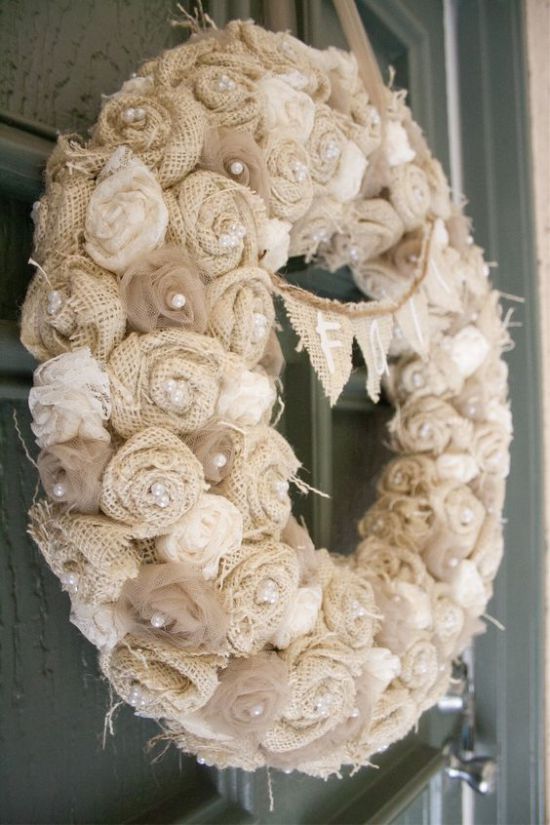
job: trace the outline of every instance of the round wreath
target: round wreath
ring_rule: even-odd
[[[35,274],[22,311],[22,341],[40,362],[29,398],[39,452],[38,467],[47,498],[32,507],[30,532],[71,600],[71,621],[99,648],[101,670],[136,714],[160,720],[167,738],[209,764],[255,769],[263,764],[325,777],[347,764],[358,766],[405,734],[447,688],[452,661],[482,628],[481,619],[502,552],[501,515],[511,433],[506,367],[500,356],[509,339],[480,249],[473,244],[467,219],[451,204],[446,180],[398,91],[383,87],[366,91],[354,56],[332,48],[320,52],[287,35],[236,20],[222,30],[203,31],[149,63],[105,101],[89,142],[62,135],[48,163],[46,193],[35,208]],[[359,523],[360,544],[348,559],[317,549],[291,514],[289,484],[299,485],[299,463],[287,441],[270,425],[283,361],[274,325],[274,295],[280,296],[331,402],[335,402],[351,371],[351,344],[357,339],[368,369],[367,391],[376,401],[382,380],[397,410],[389,428],[396,456],[380,475],[377,500]],[[320,261],[333,272],[347,264],[367,300],[345,305],[292,288],[276,271],[295,254]]]

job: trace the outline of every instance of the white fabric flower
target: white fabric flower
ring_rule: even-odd
[[[354,199],[359,193],[363,177],[368,164],[367,159],[355,142],[351,140],[347,140],[344,146],[336,174],[331,179],[328,183],[326,189],[331,194],[339,201],[344,203]]]
[[[290,602],[279,626],[270,641],[277,649],[283,649],[287,647],[297,638],[309,634],[315,625],[322,601],[322,588],[318,585],[300,587]]]
[[[120,147],[124,152],[116,151],[107,164],[89,201],[85,226],[86,250],[96,263],[113,272],[121,274],[136,257],[150,252],[163,243],[168,223],[168,211],[163,199],[162,189],[155,175],[138,159],[132,156],[126,147]]]
[[[220,417],[228,419],[239,426],[256,426],[276,401],[276,392],[272,382],[262,370],[250,371],[244,368],[236,368],[228,371],[224,378],[221,392],[217,404],[217,413]]]
[[[73,598],[71,607],[70,620],[90,642],[100,649],[112,649],[125,636],[129,629],[129,625],[124,621],[123,616],[114,604],[107,604],[93,605]]]
[[[124,82],[120,90],[115,95],[134,94],[144,96],[151,94],[154,90],[154,79],[150,76],[135,76]]]
[[[456,335],[449,339],[450,343],[448,350],[448,354],[453,361],[464,378],[468,378],[482,365],[490,350],[490,346],[488,341],[478,328],[473,325],[468,325],[461,330]]]
[[[463,560],[457,567],[450,582],[450,592],[453,599],[461,606],[469,612],[475,615],[481,614],[485,607],[487,600],[487,595],[482,578],[474,562],[467,560]]]
[[[392,653],[389,649],[382,647],[372,647],[367,654],[364,670],[377,680],[383,684],[382,690],[386,688],[392,681],[400,675],[401,669],[401,665],[400,658]]]
[[[243,533],[243,521],[241,513],[233,504],[223,497],[207,493],[202,495],[197,504],[172,526],[170,533],[157,539],[157,548],[162,558],[168,562],[186,562],[199,567],[206,579],[212,579],[217,575],[219,560],[223,555],[233,553],[241,546]]]
[[[264,123],[266,133],[277,132],[280,137],[286,136],[291,137],[301,143],[306,143],[313,129],[315,113],[315,105],[312,99],[305,93],[295,89],[279,77],[268,77],[258,82],[258,88],[264,99]]]
[[[34,385],[29,394],[29,406],[33,419],[32,428],[38,445],[43,448],[78,437],[91,440],[110,441],[110,436],[103,423],[108,420],[111,410],[110,389],[108,376],[91,354],[89,349],[85,347],[57,356],[38,367],[34,374]]]
[[[456,480],[463,484],[467,484],[478,475],[479,471],[477,463],[473,457],[466,453],[445,453],[436,458],[436,466],[439,477],[443,480]]]
[[[432,614],[430,598],[424,589],[416,585],[403,581],[398,580],[394,582],[393,592],[400,598],[400,609],[406,617],[406,620],[409,625],[419,630],[424,630],[432,626]]]
[[[336,76],[340,83],[351,92],[356,89],[358,82],[358,68],[357,61],[354,55],[332,46],[324,50],[313,50],[312,59],[315,65],[323,71],[332,76]]]
[[[487,420],[493,423],[498,424],[508,433],[511,435],[513,431],[513,423],[511,410],[507,405],[502,403],[493,397],[488,403],[486,407],[486,416]]]
[[[283,221],[276,218],[273,218],[265,222],[258,235],[258,245],[265,253],[260,261],[260,266],[265,269],[271,272],[276,272],[287,263],[289,254],[291,223],[287,221]]]
[[[390,166],[397,166],[412,161],[416,155],[410,144],[406,130],[398,121],[389,120],[386,124],[385,143],[386,156]]]

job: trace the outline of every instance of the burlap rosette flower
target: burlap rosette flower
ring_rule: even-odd
[[[399,580],[421,586],[425,585],[428,577],[425,565],[418,553],[404,547],[393,547],[373,536],[368,535],[358,546],[355,558],[355,568],[358,573],[370,580],[377,578],[384,581]]]
[[[137,715],[156,719],[171,718],[193,712],[204,705],[213,693],[218,683],[217,669],[223,662],[223,658],[213,655],[198,656],[156,639],[154,641],[129,635],[113,650],[104,652],[100,657],[100,668],[122,699],[134,707]]]
[[[271,282],[266,272],[258,268],[246,267],[231,272],[217,278],[208,285],[206,295],[209,331],[214,336],[219,339],[226,349],[240,356],[247,365],[254,366],[262,357],[275,315],[271,290]]]
[[[258,257],[257,234],[265,219],[265,208],[262,200],[247,188],[220,175],[206,171],[198,171],[187,176],[178,189],[177,199],[173,194],[168,199],[170,210],[170,223],[168,239],[185,246],[195,261],[200,273],[209,278],[216,277],[242,266],[255,264]]]
[[[377,483],[377,490],[382,495],[389,494],[411,496],[426,496],[437,480],[437,471],[435,461],[421,454],[396,457],[386,465]]]
[[[444,452],[451,445],[459,449],[466,449],[472,442],[472,427],[471,422],[459,416],[452,406],[436,397],[427,396],[422,398],[408,400],[397,412],[389,427],[396,447],[404,452],[432,453],[437,456]]]
[[[467,557],[473,549],[486,516],[485,508],[467,485],[462,485],[452,481],[439,483],[433,490],[430,499],[434,514],[433,530],[424,552],[424,559],[430,572],[439,580],[447,581],[462,558]]]
[[[188,729],[183,727],[178,723],[166,724],[166,740],[174,743],[176,747],[187,753],[196,753],[198,765],[216,766],[222,769],[228,767],[239,767],[246,771],[254,771],[258,768],[264,766],[265,762],[256,742],[252,738],[246,739],[231,739],[227,736],[206,737],[190,733]],[[201,721],[199,730],[204,730],[204,722]],[[183,720],[188,723],[189,715],[185,715]],[[207,728],[210,735],[212,728]]]
[[[327,106],[317,106],[313,128],[307,146],[312,180],[326,193],[343,203],[353,200],[359,193],[363,176],[368,163],[363,153],[354,141],[349,139],[339,124],[336,114]]]
[[[484,521],[478,535],[476,544],[474,549],[470,556],[471,561],[474,562],[480,574],[485,581],[491,581],[494,579],[502,558],[504,549],[504,541],[498,520],[493,516],[489,516]]]
[[[160,535],[168,532],[171,526],[196,504],[204,487],[204,478],[201,465],[186,445],[169,431],[158,427],[149,427],[142,430],[123,444],[107,466],[104,474],[100,505],[102,511],[111,518],[128,526],[136,538]]]
[[[394,654],[401,655],[418,639],[426,636],[427,631],[431,631],[433,627],[433,614],[430,593],[433,583],[426,573],[414,583],[403,578],[389,579],[374,575],[363,567],[362,573],[372,585],[377,609],[380,618],[376,635],[376,644],[387,648]]]
[[[217,52],[203,57],[202,64],[193,73],[193,90],[196,97],[208,111],[210,121],[217,126],[225,128],[244,128],[252,133],[256,133],[261,125],[262,110],[255,81],[261,74],[261,66],[248,56],[235,54],[232,60],[219,58]],[[215,65],[203,65],[208,61]]]
[[[287,442],[275,431],[269,428],[257,427],[244,434],[237,434],[235,439],[236,449],[232,471],[218,487],[218,491],[225,496],[239,509],[243,516],[245,535],[255,536],[268,535],[278,537],[289,518],[291,507],[288,491],[290,483],[299,469],[299,462]]]
[[[303,255],[308,263],[312,260],[321,246],[329,243],[332,237],[341,228],[342,205],[333,199],[326,197],[316,197],[307,213],[293,225],[290,237],[290,245],[289,252],[291,256]]]
[[[433,512],[428,498],[424,495],[415,496],[406,494],[387,494],[380,497],[372,507],[368,510],[359,523],[358,527],[360,535],[369,536],[397,547],[407,548],[411,547],[421,551],[431,536],[433,520]]]
[[[391,171],[389,196],[392,204],[402,221],[406,231],[414,230],[422,225],[429,209],[431,204],[431,194],[427,179],[422,169],[412,163],[396,165]]]
[[[401,219],[391,204],[387,200],[380,199],[358,200],[345,206],[341,223],[346,229],[333,237],[330,248],[322,250],[321,259],[330,270],[334,271],[347,263],[355,270],[364,262],[383,253],[396,243],[403,233],[403,225]]]
[[[261,650],[276,632],[284,619],[286,611],[296,597],[298,589],[299,567],[295,553],[285,544],[274,541],[263,541],[256,543],[245,543],[233,552],[222,557],[217,581],[231,618],[228,633],[229,644],[237,655],[249,654]]]
[[[418,709],[408,690],[397,685],[391,687],[382,694],[374,708],[370,727],[359,742],[350,744],[348,748],[349,760],[355,764],[363,764],[370,756],[381,751],[385,751],[391,743],[405,736],[413,726],[418,714]]]
[[[265,148],[266,163],[270,179],[270,194],[269,203],[270,213],[277,218],[293,223],[304,215],[311,205],[313,196],[313,188],[309,166],[309,156],[304,147],[296,140],[289,136],[281,138],[270,138]]]
[[[125,332],[126,318],[113,277],[83,256],[71,256],[51,271],[48,262],[36,274],[27,293],[22,310],[21,327],[21,339],[26,348],[40,361],[86,346],[99,361],[106,361],[112,349],[122,341]]]
[[[129,529],[124,525],[115,523],[101,515],[62,514],[46,502],[38,502],[30,511],[29,533],[34,539],[55,575],[60,579],[62,587],[88,604],[95,605],[116,601],[125,582],[137,575],[140,564],[139,554],[132,543]]]
[[[425,637],[417,639],[401,656],[401,668],[399,680],[411,693],[411,697],[418,705],[422,706],[430,692],[436,685],[440,676],[440,668],[437,650],[430,640],[427,633]]]
[[[214,416],[221,387],[224,364],[223,349],[217,340],[182,329],[172,328],[144,335],[131,334],[114,350],[107,366],[112,390],[112,426],[125,438],[151,425],[163,426],[180,433],[189,433],[204,425]]]
[[[323,591],[323,615],[327,626],[342,643],[357,651],[361,651],[370,648],[379,616],[372,588],[368,582],[352,572],[338,569]]]
[[[180,87],[176,93],[155,89],[153,84],[137,83],[138,88],[122,90],[108,99],[102,109],[92,135],[92,145],[115,147],[121,145],[127,146],[150,168],[156,168],[160,186],[167,187],[173,185],[194,169],[199,159],[203,143],[206,121],[204,109],[187,89]]]

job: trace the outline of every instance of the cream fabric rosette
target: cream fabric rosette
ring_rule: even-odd
[[[346,202],[356,197],[359,193],[362,180],[367,164],[364,154],[355,143],[347,138],[344,130],[340,127],[336,116],[328,106],[317,106],[314,125],[306,147],[308,152],[312,179],[319,187],[340,202]]]
[[[29,407],[33,418],[32,429],[38,445],[43,448],[77,438],[109,442],[110,437],[105,425],[111,413],[111,396],[108,376],[86,347],[60,355],[41,365],[34,371],[34,385],[29,394]]]
[[[243,434],[236,434],[235,443],[235,457],[231,473],[222,481],[217,490],[234,504],[243,515],[245,535],[269,535],[278,536],[287,522],[291,511],[291,505],[288,493],[290,483],[294,478],[300,465],[290,446],[280,434],[268,427],[256,427]]]
[[[274,322],[275,314],[271,292],[271,282],[268,275],[261,268],[245,267],[226,274],[214,280],[208,285],[206,295],[209,331],[221,342],[226,349],[241,357],[248,366],[254,366],[261,358],[266,346],[266,341]]]
[[[429,579],[426,568],[419,554],[409,549],[402,547],[393,547],[373,536],[368,536],[358,546],[355,561],[355,569],[357,573],[371,581],[376,578],[385,581],[398,580],[424,587]]]
[[[434,623],[434,643],[438,649],[440,656],[447,659],[451,657],[456,646],[457,641],[464,627],[465,616],[463,609],[451,598],[449,585],[445,583],[435,583],[432,595],[432,600]]]
[[[311,633],[317,623],[323,599],[323,592],[320,584],[310,583],[299,587],[293,599],[289,602],[283,615],[282,619],[270,640],[274,647],[280,649],[285,649],[298,638]]]
[[[430,157],[420,165],[427,179],[431,197],[430,204],[430,212],[446,221],[451,217],[452,211],[452,205],[449,186],[441,165],[439,161],[432,157]]]
[[[22,310],[21,327],[21,339],[24,345],[40,362],[53,356],[86,346],[98,360],[105,361],[114,347],[124,338],[126,319],[113,276],[82,256],[71,256],[50,272],[47,260],[44,269],[36,274],[27,293]]]
[[[385,580],[365,573],[372,586],[380,619],[375,638],[377,644],[389,649],[394,654],[402,655],[417,639],[433,628],[433,613],[428,587],[431,583],[426,573],[421,583],[417,584],[399,579],[393,580]]]
[[[218,415],[239,429],[268,423],[277,395],[273,381],[260,366],[252,370],[247,370],[237,358],[229,356],[216,409]]]
[[[285,221],[274,218],[269,218],[258,231],[258,244],[261,251],[258,263],[261,267],[269,272],[276,272],[287,263],[290,253],[290,233],[292,225],[289,221]]]
[[[341,225],[346,227],[346,231],[336,234],[327,250],[322,250],[321,258],[332,272],[346,264],[351,265],[354,275],[361,263],[383,253],[396,243],[403,233],[403,224],[398,214],[388,201],[381,199],[358,200],[345,206]]]
[[[258,94],[258,85],[253,78],[260,76],[261,67],[250,62],[249,58],[236,55],[232,66],[227,60],[225,65],[201,65],[193,72],[192,83],[196,98],[207,108],[210,122],[219,127],[228,128],[243,128],[255,134],[262,122],[262,111],[261,100]],[[212,58],[216,60],[215,53]]]
[[[275,217],[293,223],[304,215],[311,205],[313,196],[313,187],[309,165],[309,157],[305,148],[291,136],[283,137],[269,137],[265,149],[266,164],[270,178],[270,194],[269,203],[270,213]]]
[[[131,632],[136,638],[142,638],[154,643],[158,640],[195,654],[214,653],[224,649],[229,619],[218,593],[213,586],[205,581],[195,567],[180,561],[142,565],[139,575],[125,584],[119,602],[120,612],[128,615]]]
[[[63,509],[86,513],[98,513],[101,488],[101,478],[106,465],[112,456],[112,447],[107,441],[90,441],[77,438],[70,441],[52,445],[41,451],[37,459],[37,467],[43,487],[47,495]]]
[[[147,83],[148,78],[136,78],[138,88],[128,88],[109,98],[103,106],[92,135],[91,145],[115,147],[121,145],[129,147],[149,168],[156,168],[159,181],[162,187],[172,186],[196,167],[202,149],[206,120],[204,109],[184,87],[170,92],[154,88],[152,82]]]
[[[189,433],[204,425],[214,416],[221,388],[224,369],[224,350],[216,340],[182,329],[172,328],[144,335],[130,334],[113,352],[108,367],[112,390],[112,427],[124,437],[139,433],[145,426],[156,425],[166,427],[180,433]]]
[[[128,633],[128,627],[125,617],[121,616],[115,604],[105,604],[93,605],[73,596],[71,602],[70,622],[83,634],[85,638],[99,650],[111,650]]]
[[[391,396],[402,403],[410,397],[415,398],[426,396],[439,396],[443,398],[449,398],[458,394],[462,389],[464,378],[454,359],[436,344],[430,354],[429,360],[415,356],[400,360],[391,370],[388,382]]]
[[[107,466],[104,474],[100,506],[103,512],[115,521],[128,525],[135,537],[140,538],[159,535],[169,532],[171,526],[196,504],[204,487],[204,476],[200,463],[185,444],[171,432],[159,427],[146,427],[123,444]]]
[[[206,134],[201,157],[201,165],[208,170],[225,176],[258,194],[267,206],[269,201],[270,181],[264,153],[251,135],[244,131],[238,130],[210,128]]]
[[[412,496],[407,494],[403,495],[386,494],[378,499],[363,517],[359,523],[359,533],[364,536],[372,535],[382,541],[404,548],[412,546],[419,551],[423,548],[431,535],[433,519],[433,511],[428,497],[423,495]]]
[[[116,601],[125,582],[137,575],[140,564],[139,555],[130,538],[130,532],[126,526],[113,522],[101,515],[61,514],[48,503],[40,502],[31,507],[29,531],[55,575],[60,579],[63,588],[87,604],[98,605]]]
[[[400,686],[391,687],[383,693],[374,707],[369,728],[358,744],[352,743],[348,746],[349,761],[358,764],[362,764],[373,754],[386,749],[393,742],[405,736],[413,726],[418,714],[417,707],[408,690]]]
[[[441,676],[439,660],[437,649],[427,636],[415,641],[404,653],[401,657],[401,669],[399,680],[411,693],[411,697],[420,707],[429,706],[434,702],[437,696],[430,696],[437,687]],[[443,687],[443,693],[448,684],[448,672]]]
[[[221,590],[231,618],[228,634],[229,643],[235,653],[241,655],[261,650],[281,624],[288,608],[296,598],[299,578],[299,566],[295,553],[284,544],[269,540],[251,544],[246,542],[233,552],[222,557],[218,577],[218,585]]]
[[[303,255],[308,263],[312,260],[321,246],[329,243],[332,237],[341,228],[341,219],[343,207],[341,203],[329,197],[316,196],[308,212],[298,221],[293,226],[290,235],[289,256]]]
[[[377,491],[382,495],[388,494],[408,496],[426,496],[437,481],[438,476],[436,466],[433,460],[421,454],[395,457],[385,468],[377,484]]]
[[[259,82],[257,87],[261,97],[263,113],[263,130],[266,135],[276,133],[282,137],[292,138],[302,144],[306,143],[313,128],[315,113],[315,105],[312,99],[305,93],[295,89],[283,79],[276,77],[266,77]]]
[[[156,639],[152,640],[129,635],[114,650],[103,652],[100,657],[100,668],[123,700],[134,706],[137,715],[150,718],[177,718],[180,714],[191,713],[204,705],[213,693],[218,684],[217,669],[224,661],[221,657],[213,655],[196,655],[180,649],[171,644]]]
[[[472,447],[472,453],[480,468],[483,472],[506,478],[510,469],[510,462],[509,449],[511,438],[510,427],[500,421],[486,421],[488,422],[475,424]]]
[[[379,616],[372,588],[369,583],[355,573],[341,569],[337,569],[328,584],[323,590],[323,615],[327,626],[341,642],[354,650],[363,652],[367,648],[371,647],[373,637]]]
[[[394,119],[388,119],[385,124],[384,145],[384,150],[390,167],[397,167],[411,162],[416,158],[416,153],[410,143],[407,131],[402,123]]]
[[[133,262],[125,271],[119,283],[120,297],[125,309],[130,328],[142,332],[151,332],[157,329],[173,327],[182,327],[198,333],[204,333],[207,325],[207,313],[205,289],[203,282],[197,275],[193,264],[183,249],[170,245],[166,245]]]
[[[329,639],[325,641],[310,635],[297,640],[281,654],[288,667],[289,675],[290,698],[277,721],[262,737],[262,745],[266,750],[279,754],[284,754],[309,744],[349,717],[353,710],[356,693],[354,679],[345,658],[350,654],[335,641]]]
[[[424,558],[429,570],[438,580],[450,580],[461,558],[468,556],[474,547],[486,516],[485,508],[468,486],[449,481],[440,483],[433,489],[430,499],[434,514],[433,530],[424,553]]]
[[[265,209],[263,201],[249,189],[221,175],[206,171],[197,171],[189,175],[178,188],[177,198],[171,206],[169,236],[176,242],[186,246],[195,261],[200,273],[209,278],[213,278],[242,266],[255,264],[258,257],[258,231],[265,221]]]
[[[112,272],[122,273],[135,258],[151,251],[163,243],[168,223],[168,210],[164,201],[162,189],[157,177],[137,158],[133,156],[127,147],[121,146],[115,151],[103,170],[88,203],[85,224],[86,251],[97,264]]]
[[[408,400],[397,412],[389,427],[397,448],[404,452],[427,452],[438,456],[452,445],[458,449],[467,449],[471,443],[473,432],[471,422],[459,416],[451,405],[436,397],[427,396],[422,398]]]
[[[235,506],[221,496],[205,493],[200,498],[195,506],[173,525],[169,533],[158,538],[156,543],[159,555],[167,562],[184,562],[198,568],[206,580],[216,578],[221,557],[235,553],[241,547],[243,531],[243,521],[242,516]]]
[[[411,231],[421,226],[425,219],[431,204],[431,194],[427,179],[422,169],[411,163],[395,166],[391,171],[389,193],[390,201],[401,219],[406,231]]]
[[[481,576],[484,580],[489,582],[493,580],[497,572],[503,555],[504,547],[504,541],[501,526],[498,520],[493,516],[486,518],[480,530],[475,547],[470,556],[470,560],[474,562]]]

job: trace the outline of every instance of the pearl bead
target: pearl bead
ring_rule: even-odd
[[[359,256],[360,252],[358,247],[354,245],[353,245],[349,247],[349,256],[352,262],[356,262],[359,260]]]
[[[228,460],[227,456],[222,453],[216,453],[213,458],[213,463],[216,468],[220,469],[224,468],[227,464]]]
[[[396,484],[401,484],[403,480],[403,476],[402,472],[399,470],[395,472],[393,477],[395,485]]]
[[[419,430],[419,434],[420,438],[425,439],[429,437],[432,433],[432,426],[428,423],[424,423],[420,426]]]
[[[262,703],[257,704],[252,706],[249,710],[249,716],[257,718],[263,715],[265,709]]]
[[[468,525],[473,521],[474,517],[474,512],[469,506],[463,509],[461,516],[461,521],[463,525]]]
[[[329,141],[324,151],[324,156],[326,160],[331,160],[335,159],[339,157],[341,153],[340,147],[338,145],[335,141]]]
[[[354,618],[363,618],[366,614],[366,610],[358,601],[354,601],[351,605],[352,613]]]
[[[161,612],[155,612],[151,617],[150,622],[151,626],[155,628],[159,629],[165,626],[167,622],[167,616]]]
[[[317,700],[314,706],[314,711],[323,717],[328,716],[334,700],[331,694],[325,693],[320,696]]]
[[[139,122],[137,121],[142,121],[145,119],[146,115],[145,109],[139,107],[134,110],[134,121]]]
[[[205,765],[206,764],[206,760],[205,759],[201,757],[197,757],[197,764],[201,765]]]
[[[413,372],[411,377],[413,386],[417,388],[423,387],[425,383],[424,378],[421,372],[417,370]]]
[[[246,235],[246,228],[243,224],[237,223],[231,223],[231,232],[233,236],[240,240],[242,240]]]
[[[160,482],[155,482],[151,487],[151,492],[154,497],[160,497],[166,493],[166,489],[165,485]]]
[[[424,199],[424,191],[418,187],[413,187],[413,193],[415,198],[417,202],[421,203]]]
[[[162,385],[164,390],[167,394],[171,394],[176,387],[176,383],[174,379],[168,379]]]
[[[122,119],[126,124],[130,124],[134,122],[136,118],[136,109],[130,107],[122,112]]]
[[[291,768],[287,768],[283,770],[284,773],[288,775],[292,773],[293,771],[293,769]]]
[[[66,493],[66,486],[60,483],[56,483],[53,487],[52,490],[53,496],[56,498],[60,498],[64,497]]]
[[[169,304],[171,308],[176,310],[180,309],[184,307],[186,303],[186,298],[184,294],[180,293],[174,293],[169,300]]]
[[[466,410],[466,414],[470,417],[475,417],[477,414],[477,406],[474,404],[468,404]]]
[[[488,264],[484,264],[483,267],[482,272],[485,277],[489,277],[490,273],[490,268]]]
[[[308,167],[303,162],[299,161],[294,161],[291,165],[291,169],[294,178],[296,182],[303,182],[307,179],[308,175]]]
[[[452,568],[453,568],[457,567],[459,562],[458,558],[454,557],[451,557],[448,562],[449,566]]]
[[[61,308],[63,303],[63,299],[61,293],[57,290],[53,290],[48,293],[47,300],[47,313],[50,315],[55,315]]]
[[[182,387],[177,387],[172,391],[171,395],[171,399],[172,403],[176,406],[183,406],[185,399],[185,393]]]
[[[255,598],[257,603],[276,604],[279,598],[279,590],[276,582],[272,579],[266,579],[260,584],[256,590]]]
[[[219,91],[229,91],[234,89],[236,84],[234,80],[230,78],[227,74],[222,74],[218,80],[217,87]]]
[[[474,241],[474,240],[472,235],[468,235],[467,240],[467,244],[469,245],[473,245]]]
[[[240,161],[233,161],[230,165],[230,171],[232,175],[237,176],[241,175],[244,170],[244,164]]]
[[[155,504],[162,509],[164,509],[169,506],[170,502],[170,498],[168,494],[164,494],[156,499]]]
[[[416,264],[418,261],[418,255],[414,254],[412,254],[408,256],[407,260],[409,263]]]
[[[359,708],[356,707],[352,709],[351,714],[350,713],[351,718],[358,718],[360,714],[360,712]]]
[[[288,493],[289,485],[288,481],[284,480],[277,480],[274,484],[274,490],[279,500],[284,501]]]
[[[324,243],[328,242],[330,238],[330,234],[327,229],[322,228],[316,231],[312,235],[312,240],[316,243]]]
[[[78,590],[79,584],[79,577],[76,573],[71,572],[62,574],[60,579],[63,590],[67,591],[71,594],[75,594]]]
[[[380,115],[378,111],[374,110],[371,115],[371,123],[376,126],[380,124],[381,120]]]
[[[233,236],[227,233],[223,233],[219,238],[219,245],[224,249],[228,249],[234,247],[235,245]]]
[[[388,745],[384,745],[380,747],[378,752],[383,752],[387,751],[388,747]]]
[[[257,343],[265,337],[267,330],[268,320],[266,316],[260,313],[253,313],[253,322],[252,339],[253,343]]]

